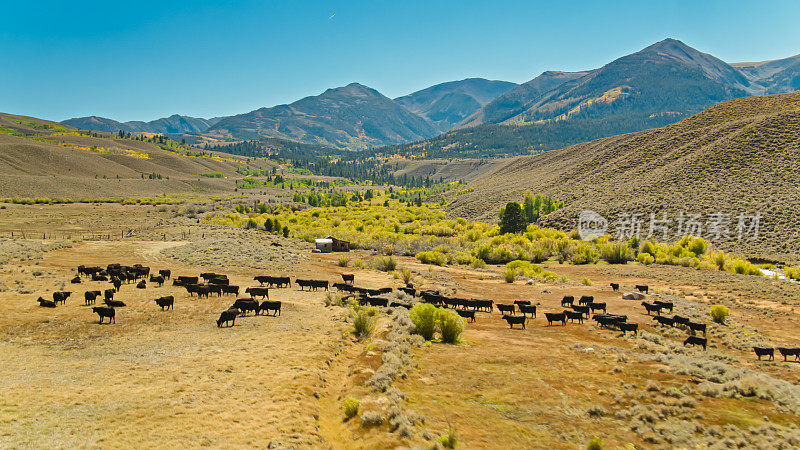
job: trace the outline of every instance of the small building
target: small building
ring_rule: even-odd
[[[344,240],[338,239],[332,236],[328,236],[324,238],[315,239],[316,249],[321,252],[325,253],[334,252],[348,252],[350,249],[350,243]]]

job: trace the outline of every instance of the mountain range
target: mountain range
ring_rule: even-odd
[[[558,148],[597,138],[662,126],[692,115],[718,103],[743,96],[790,92],[800,89],[800,55],[780,60],[729,64],[674,39],[665,39],[642,50],[622,57],[596,69],[577,72],[548,71],[523,84],[474,78],[438,84],[392,100],[372,88],[354,83],[288,104],[262,108],[246,113],[223,118],[201,119],[177,115],[149,122],[119,122],[98,117],[70,119],[63,123],[82,129],[117,131],[201,134],[219,140],[249,140],[263,138],[279,138],[340,149],[361,150],[385,147],[378,152],[448,157],[523,154]]]

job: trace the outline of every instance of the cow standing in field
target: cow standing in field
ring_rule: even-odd
[[[545,313],[546,318],[548,322],[548,326],[552,326],[554,322],[560,322],[563,324],[561,325],[566,325],[566,316],[563,312],[561,313]]]
[[[239,310],[236,308],[231,308],[226,310],[221,313],[219,318],[216,322],[218,327],[222,327],[223,322],[227,326],[235,326],[235,319],[239,314]]]
[[[512,330],[515,324],[522,324],[522,329],[526,329],[526,316],[504,315],[503,314],[502,319],[508,323]]]
[[[67,291],[60,291],[58,292],[54,292],[52,296],[53,296],[53,299],[54,303],[59,304],[57,303],[65,304],[66,299],[71,295],[71,292]]]
[[[774,348],[768,347],[753,347],[753,349],[756,354],[758,358],[760,361],[762,356],[769,356],[768,360],[774,360]]]
[[[261,297],[269,300],[269,288],[263,287],[248,287],[244,292],[252,297],[250,298]]]
[[[102,295],[101,291],[97,290],[94,291],[89,291],[85,292],[85,305],[89,306],[87,305],[93,304],[96,302],[96,298]]]
[[[98,314],[99,318],[99,323],[102,324],[105,317],[109,318],[109,323],[115,323],[115,308],[108,306],[97,306],[92,308],[94,313]]]
[[[265,312],[265,314],[269,314],[269,311],[273,311],[273,316],[281,315],[281,309],[282,303],[279,301],[271,301],[267,300],[263,301],[254,314],[258,315],[262,312]]]
[[[776,347],[780,353],[784,358],[784,361],[787,361],[787,356],[795,356],[796,360],[800,360],[800,348],[796,347]]]
[[[354,282],[354,274],[341,274],[341,276],[345,284],[346,283],[352,285]]]
[[[531,314],[532,318],[536,318],[536,311],[537,309],[536,305],[524,304],[522,304],[518,306],[520,311],[524,316],[527,314]]]
[[[690,336],[686,338],[686,339],[683,343],[684,346],[689,345],[693,346],[697,345],[701,345],[705,351],[707,348],[707,339],[703,337],[694,336]]]
[[[155,299],[156,304],[161,307],[162,311],[166,308],[167,310],[172,309],[173,309],[174,303],[174,297],[171,295],[167,296],[166,296]]]
[[[158,271],[159,275],[163,277],[167,280],[170,279],[171,275],[171,270],[165,269]]]
[[[515,305],[513,304],[501,304],[499,303],[496,305],[500,313],[504,314],[509,313],[513,315],[515,312]]]
[[[619,290],[619,284],[617,283],[610,283],[610,287],[611,287],[614,292],[615,290],[615,292]]]

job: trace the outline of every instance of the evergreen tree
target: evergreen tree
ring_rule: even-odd
[[[527,223],[520,205],[518,202],[510,202],[505,206],[500,219],[500,232],[504,234],[507,233],[516,233],[524,231],[527,227]]]

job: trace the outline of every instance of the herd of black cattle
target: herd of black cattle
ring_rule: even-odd
[[[125,306],[124,302],[114,299],[114,294],[119,292],[123,283],[135,282],[138,289],[147,289],[147,280],[160,286],[171,278],[171,270],[159,270],[157,275],[150,273],[150,268],[142,265],[125,266],[111,263],[106,268],[81,266],[77,268],[78,275],[70,281],[74,284],[80,284],[86,276],[92,281],[110,282],[114,288],[84,292],[85,305],[94,305],[97,298],[102,297],[105,305],[92,307],[102,325],[104,318],[115,324],[116,308]],[[496,303],[491,300],[471,299],[445,296],[433,290],[418,291],[410,286],[398,289],[413,298],[419,297],[420,301],[455,310],[458,315],[473,323],[478,312],[492,313],[496,307],[511,329],[518,324],[525,330],[527,320],[537,318],[537,307],[528,300],[517,300],[510,304]],[[562,312],[543,312],[549,326],[560,324],[565,327],[568,321],[581,324],[590,317],[603,328],[638,334],[639,323],[628,322],[626,315],[608,313],[606,302],[595,302],[593,296],[580,296],[576,305],[574,296],[564,296],[561,302]],[[222,312],[216,322],[218,327],[235,325],[235,318],[250,313],[278,316],[281,312],[281,302],[269,300],[269,289],[292,287],[291,277],[255,276],[259,286],[247,287],[244,291],[250,298],[237,298],[229,309]],[[674,303],[656,300],[640,302],[647,314],[660,326],[685,328],[691,334],[684,340],[683,345],[707,347],[706,324],[693,322],[688,318],[673,313]],[[203,273],[198,276],[178,276],[173,279],[173,285],[185,288],[189,296],[208,297],[212,295],[239,295],[240,287],[231,284],[226,274]],[[354,286],[354,274],[341,274],[343,282],[331,284],[339,291],[347,293],[346,297],[353,297],[362,305],[393,308],[412,308],[412,303],[393,301],[380,296],[392,292],[393,288],[370,289]],[[329,290],[329,280],[295,279],[295,283],[301,290],[315,291],[319,289]],[[52,293],[53,301],[38,297],[39,306],[55,308],[59,303],[64,304],[71,294],[68,290]],[[800,347],[776,347],[785,360],[791,355],[800,361]],[[162,310],[173,309],[174,296],[170,295],[153,299]],[[764,356],[774,360],[774,347],[753,347],[759,360]],[[635,285],[636,290],[644,294],[649,293],[649,286]],[[619,283],[611,283],[611,289],[619,291]],[[661,316],[662,311],[668,311],[673,317]],[[262,297],[260,304],[256,297]],[[702,331],[703,337],[697,336]]]

